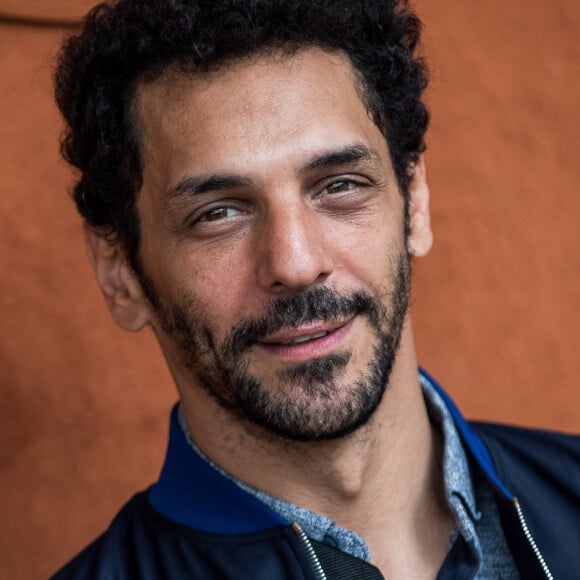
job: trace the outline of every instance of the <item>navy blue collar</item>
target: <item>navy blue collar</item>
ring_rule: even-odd
[[[149,491],[149,499],[154,508],[169,519],[201,531],[225,534],[245,534],[261,531],[289,523],[257,499],[223,475],[194,451],[188,443],[179,424],[177,404],[171,412],[169,441],[166,458],[159,480]]]
[[[179,423],[177,404],[171,413],[169,443],[165,461],[159,480],[149,491],[149,500],[155,509],[171,520],[201,531],[225,534],[244,534],[262,531],[289,523],[262,502],[227,478],[195,452],[188,443]],[[511,500],[512,495],[500,481],[495,471],[490,455],[482,441],[470,427],[450,398],[431,376],[420,368],[420,373],[435,389],[448,407],[463,442],[471,455],[480,466],[490,482],[503,497]]]

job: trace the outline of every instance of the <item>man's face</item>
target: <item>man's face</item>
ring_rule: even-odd
[[[306,49],[292,58],[266,57],[239,62],[222,71],[193,79],[175,74],[141,88],[137,98],[140,135],[143,148],[144,180],[137,204],[141,220],[143,268],[159,302],[151,320],[181,389],[203,388],[236,416],[296,441],[342,436],[364,424],[378,405],[386,387],[406,315],[409,289],[409,262],[404,236],[404,202],[397,185],[385,139],[368,115],[359,94],[350,64],[341,55]]]

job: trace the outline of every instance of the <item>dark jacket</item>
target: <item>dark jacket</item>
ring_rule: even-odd
[[[189,447],[173,410],[168,453],[159,481],[147,491],[137,494],[118,514],[107,531],[53,577],[54,580],[205,579],[235,580],[336,579],[368,580],[383,578],[375,567],[326,545],[308,539],[298,526],[289,523],[205,462]],[[448,405],[469,456],[486,477],[495,492],[505,536],[522,579],[577,580],[580,576],[580,437],[481,423],[467,423],[448,396],[431,378],[427,377]]]

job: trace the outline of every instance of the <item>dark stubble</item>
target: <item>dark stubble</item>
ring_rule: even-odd
[[[157,309],[163,331],[175,341],[183,361],[197,380],[221,406],[243,421],[248,421],[274,434],[293,441],[306,441],[335,439],[351,433],[367,423],[380,403],[388,384],[398,348],[409,300],[410,288],[410,261],[406,252],[402,251],[392,259],[390,279],[381,299],[366,292],[355,292],[347,296],[325,286],[314,286],[306,291],[272,300],[261,317],[242,320],[232,331],[222,344],[216,344],[207,321],[207,315],[199,306],[193,296],[188,296],[179,304],[168,305],[157,299]],[[353,355],[347,350],[287,366],[277,373],[277,385],[264,384],[248,370],[250,354],[260,339],[278,331],[320,321],[329,322],[348,319],[357,315],[365,317],[375,338],[374,349],[364,371],[349,384],[341,379]]]

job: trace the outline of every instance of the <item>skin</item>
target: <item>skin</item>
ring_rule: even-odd
[[[269,301],[322,285],[345,294],[366,290],[388,305],[393,290],[389,284],[395,257],[408,249],[413,256],[425,256],[432,244],[425,170],[422,160],[416,165],[410,189],[411,232],[406,249],[404,237],[404,205],[390,161],[388,145],[363,105],[351,66],[342,55],[309,48],[290,58],[259,57],[235,63],[217,73],[191,78],[168,72],[163,79],[140,87],[136,99],[145,177],[136,202],[141,220],[143,265],[164,304],[187,304],[207,326],[215,343],[220,345],[239,321],[261,315]],[[206,455],[233,475],[260,489],[335,519],[338,524],[359,533],[369,544],[373,562],[389,578],[434,578],[445,556],[451,521],[443,500],[436,437],[430,426],[417,377],[417,364],[410,317],[407,313],[387,392],[370,421],[350,435],[326,441],[294,442],[277,436],[223,408],[201,385],[201,369],[209,356],[201,352],[198,364],[185,365],[182,351],[156,311],[146,299],[119,246],[112,245],[89,228],[85,228],[89,253],[108,305],[118,324],[134,332],[148,325],[154,329],[177,386],[191,436]],[[325,338],[291,348],[277,343],[320,330],[320,325],[298,327],[265,337],[245,357],[249,369],[277,397],[305,396],[279,381],[279,373],[293,364],[329,353],[347,351],[353,354],[340,376],[338,392],[328,401],[313,400],[322,409],[347,402],[357,378],[365,371],[377,340],[366,317],[358,315],[323,329],[334,331]],[[313,159],[354,146],[362,147],[372,154],[355,162],[312,167]],[[235,176],[237,181],[198,194],[190,187],[211,175]]]

